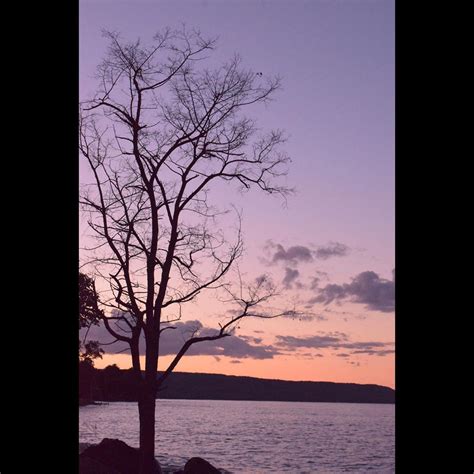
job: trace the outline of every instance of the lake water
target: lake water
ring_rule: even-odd
[[[156,445],[156,456],[166,473],[183,467],[185,462],[193,456],[203,457],[217,467],[231,473],[248,474],[273,473],[334,473],[353,472],[360,473],[373,472],[378,474],[395,472],[394,420],[395,406],[376,404],[268,402],[194,400],[157,400]],[[86,406],[79,409],[80,427],[80,442],[97,443],[104,437],[118,438],[133,446],[138,446],[138,411],[136,403],[116,402],[105,405]]]

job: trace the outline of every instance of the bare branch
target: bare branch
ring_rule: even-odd
[[[192,344],[230,336],[239,321],[246,317],[270,318],[282,315],[283,311],[268,310],[263,307],[275,294],[274,289],[262,280],[248,287],[245,296],[241,280],[239,294],[235,294],[228,279],[229,273],[243,253],[239,215],[234,239],[229,237],[229,225],[223,230],[217,226],[228,210],[211,202],[209,190],[219,181],[229,182],[229,189],[255,189],[285,197],[292,191],[282,183],[290,159],[281,149],[286,137],[278,130],[262,134],[255,121],[245,116],[245,111],[272,100],[280,85],[279,77],[265,77],[244,68],[238,55],[216,69],[204,69],[203,64],[216,42],[184,27],[178,30],[167,29],[156,35],[148,47],[139,41],[124,41],[117,32],[103,32],[109,44],[108,53],[97,69],[98,88],[95,95],[81,104],[79,148],[90,170],[92,182],[82,186],[80,202],[94,242],[87,246],[87,263],[101,283],[102,305],[110,313],[102,318],[107,329],[117,340],[129,343],[135,371],[140,372],[138,341],[143,333],[147,344],[146,377],[148,387],[156,377],[160,337],[166,330],[175,328],[172,323],[181,319],[181,305],[194,299],[205,290],[223,291],[237,308],[230,319],[222,324],[215,336],[194,334],[183,346],[167,370],[168,375]],[[172,305],[179,305],[179,316],[168,316],[165,310]]]

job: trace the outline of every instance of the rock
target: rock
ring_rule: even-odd
[[[139,454],[138,449],[129,446],[125,443],[117,439],[104,438],[100,444],[91,446],[85,449],[79,456],[80,462],[80,474],[137,474],[139,465]],[[149,474],[162,474],[162,469],[156,461],[154,472]],[[101,470],[105,468],[105,471]]]
[[[98,461],[93,459],[86,456],[80,456],[79,463],[79,470],[80,474],[121,474],[121,472],[109,466],[103,464]]]
[[[79,454],[80,454],[86,449],[92,445],[91,443],[79,443]]]
[[[187,461],[184,467],[183,474],[221,474],[221,472],[207,461],[201,458],[197,457],[193,457]]]

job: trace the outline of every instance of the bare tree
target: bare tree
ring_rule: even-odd
[[[115,32],[104,33],[110,43],[107,55],[98,68],[99,85],[95,97],[81,104],[80,131],[80,150],[91,170],[92,182],[81,189],[81,204],[97,242],[88,264],[94,266],[96,278],[107,283],[107,289],[102,291],[103,323],[115,340],[128,343],[134,369],[139,385],[138,403],[140,424],[140,473],[153,472],[155,428],[155,401],[157,390],[192,345],[229,336],[239,321],[247,317],[269,318],[293,313],[287,310],[269,310],[265,305],[276,291],[269,279],[261,278],[247,286],[240,282],[234,290],[223,279],[243,252],[239,218],[232,241],[212,225],[221,211],[211,204],[210,191],[217,181],[235,183],[243,189],[258,188],[265,193],[273,193],[285,196],[290,190],[278,183],[290,159],[278,149],[285,139],[281,130],[261,135],[253,120],[241,114],[243,110],[269,101],[280,85],[279,78],[265,78],[262,74],[243,69],[238,57],[215,69],[205,69],[202,65],[215,46],[215,40],[205,40],[200,33],[183,29],[176,31],[167,30],[155,36],[151,46],[143,46],[140,41],[126,42]],[[213,335],[193,334],[184,344],[167,369],[157,378],[160,336],[182,317],[182,305],[208,289],[222,289],[236,307]],[[145,367],[142,371],[139,349],[140,337],[145,340]]]

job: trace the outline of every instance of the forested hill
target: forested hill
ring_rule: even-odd
[[[168,399],[203,399],[226,400],[281,401],[310,402],[386,403],[395,403],[395,391],[387,387],[376,385],[366,385],[347,383],[317,382],[300,382],[264,379],[249,377],[196,373],[175,372],[171,374],[165,381],[157,394],[157,398]],[[115,366],[110,366],[102,370],[93,368],[83,364],[80,368],[79,387],[80,402],[85,403],[92,401],[137,401],[136,381],[132,370],[121,370]]]
[[[395,391],[388,387],[376,385],[367,385],[348,383],[316,382],[299,382],[253,378],[253,377],[232,376],[209,374],[176,372],[171,374],[159,391],[158,398],[167,399],[205,399],[230,400],[281,401],[316,402],[390,403],[395,403]]]

